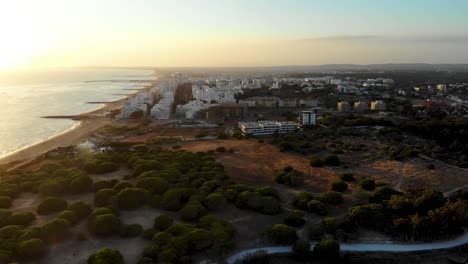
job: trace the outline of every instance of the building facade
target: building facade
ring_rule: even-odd
[[[288,121],[283,122],[277,121],[259,121],[255,122],[239,122],[238,125],[239,129],[241,130],[243,134],[251,134],[256,136],[265,135],[271,135],[277,132],[278,133],[282,134],[294,132],[298,129],[298,124],[294,122]]]

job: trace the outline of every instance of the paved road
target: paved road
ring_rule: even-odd
[[[468,232],[465,232],[464,235],[451,240],[431,243],[411,244],[384,243],[378,244],[348,244],[344,243],[340,245],[341,251],[350,251],[373,252],[404,252],[421,251],[441,249],[451,248],[463,245],[468,244]],[[284,246],[282,247],[272,247],[258,248],[246,250],[237,253],[231,256],[227,259],[227,263],[232,264],[250,254],[254,253],[258,251],[263,251],[268,254],[291,253],[293,249],[289,246]],[[315,244],[311,245],[312,250]]]

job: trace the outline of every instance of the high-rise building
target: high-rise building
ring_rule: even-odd
[[[316,125],[317,114],[317,110],[304,110],[306,111],[301,111],[299,116],[300,122],[303,125]]]

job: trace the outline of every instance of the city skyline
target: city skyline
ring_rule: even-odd
[[[459,0],[443,1],[413,1],[409,3],[402,1],[294,1],[230,1],[144,1],[65,1],[47,0],[43,1],[19,0],[20,1],[0,3],[0,29],[7,37],[0,45],[0,69],[10,69],[56,67],[115,66],[170,67],[203,67],[342,64],[405,63],[468,63],[468,19],[463,13],[468,7],[468,2]]]

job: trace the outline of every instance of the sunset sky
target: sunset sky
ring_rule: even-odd
[[[353,63],[357,64],[426,62],[431,63],[468,63],[468,0],[315,0],[146,0],[1,0],[0,5],[0,69],[89,66],[252,66],[277,65],[309,65],[335,63]]]

